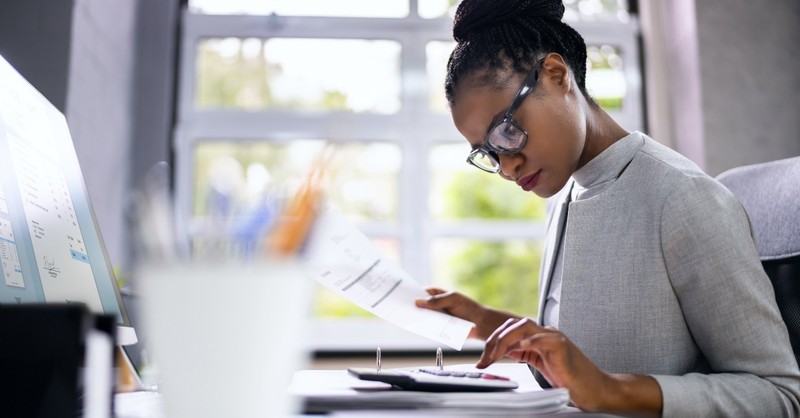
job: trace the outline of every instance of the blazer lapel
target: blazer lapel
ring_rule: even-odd
[[[547,227],[545,252],[541,266],[539,289],[539,298],[538,319],[540,323],[544,313],[544,309],[554,267],[554,257],[563,237],[563,232],[566,222],[567,209],[569,204],[574,179],[570,179],[567,185],[564,189],[566,192],[561,196],[553,209],[553,214]]]

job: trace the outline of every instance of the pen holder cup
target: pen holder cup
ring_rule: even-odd
[[[294,371],[303,368],[308,361],[307,328],[310,309],[311,285],[296,262],[288,260],[265,260],[256,262],[244,262],[149,264],[140,267],[137,281],[143,293],[145,334],[149,339],[149,347],[158,371],[159,389],[163,396],[166,417],[248,417],[285,416],[298,412],[300,405],[286,393]]]

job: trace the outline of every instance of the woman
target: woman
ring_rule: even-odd
[[[471,336],[487,342],[477,366],[482,368],[505,356],[531,364],[550,385],[569,388],[572,403],[583,410],[670,416],[800,416],[800,374],[769,282],[758,259],[745,212],[732,195],[690,161],[639,132],[627,133],[587,95],[585,84],[586,45],[580,35],[561,21],[565,7],[557,1],[502,1],[464,0],[456,12],[453,33],[458,45],[449,59],[446,91],[454,123],[474,148],[467,161],[483,170],[497,174],[542,197],[552,197],[548,218],[547,241],[540,282],[540,322],[482,305],[458,293],[430,288],[431,298],[416,301],[419,306],[442,311],[476,323]]]

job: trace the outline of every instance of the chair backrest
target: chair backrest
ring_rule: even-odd
[[[757,247],[763,266],[773,285],[778,306],[788,330],[795,357],[800,365],[800,156],[766,163],[740,167],[727,171],[718,176],[717,180],[730,189],[743,205],[749,217],[755,233]]]

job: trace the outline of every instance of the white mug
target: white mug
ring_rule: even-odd
[[[140,267],[136,277],[143,296],[145,334],[149,337],[159,377],[159,386],[167,418],[192,417],[280,417],[299,412],[299,404],[286,393],[294,371],[308,364],[308,348],[305,343],[311,303],[310,282],[294,260],[268,260],[254,262],[239,261],[147,264]]]

